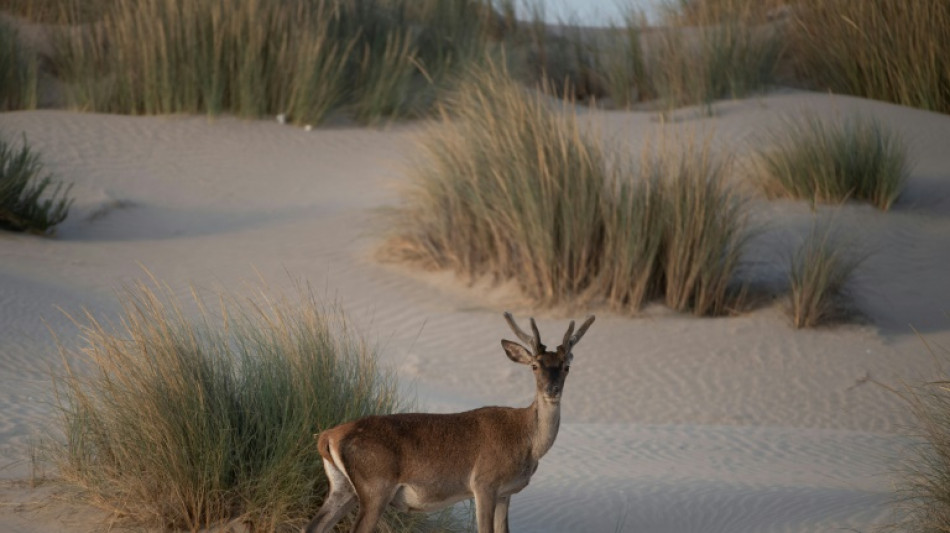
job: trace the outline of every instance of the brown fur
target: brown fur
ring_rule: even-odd
[[[485,407],[461,413],[445,414],[408,413],[366,417],[328,429],[319,435],[317,444],[331,483],[331,494],[306,531],[321,533],[329,532],[338,520],[358,499],[360,510],[353,532],[371,533],[385,506],[390,505],[405,511],[431,511],[474,497],[479,533],[508,533],[507,513],[510,496],[527,486],[541,458],[553,444],[559,426],[561,394],[572,358],[571,349],[593,321],[592,316],[572,338],[573,321],[562,345],[552,352],[544,350],[532,319],[533,338],[526,335],[506,316],[518,336],[533,346],[532,351],[512,341],[501,341],[511,361],[531,366],[536,378],[536,400],[526,408]]]

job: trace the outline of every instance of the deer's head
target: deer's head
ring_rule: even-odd
[[[573,358],[572,349],[580,340],[595,319],[593,315],[589,316],[578,330],[574,333],[574,320],[570,324],[561,343],[554,351],[548,351],[545,345],[541,343],[539,331],[533,317],[530,322],[533,335],[528,335],[517,325],[510,313],[506,312],[504,317],[515,334],[527,346],[508,340],[500,341],[508,357],[515,362],[531,366],[536,379],[537,392],[546,402],[559,403],[565,381]]]

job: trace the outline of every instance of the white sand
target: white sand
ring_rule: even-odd
[[[855,110],[877,117],[904,133],[916,164],[904,198],[888,213],[850,203],[834,214],[837,224],[874,252],[851,287],[868,323],[808,331],[792,330],[779,302],[739,317],[700,320],[654,307],[637,319],[597,310],[598,320],[579,346],[564,398],[562,431],[528,488],[512,500],[512,528],[524,532],[628,531],[657,532],[867,531],[887,521],[897,459],[909,441],[902,435],[910,419],[895,396],[873,383],[933,376],[933,362],[909,324],[929,340],[950,345],[950,167],[950,117],[846,97],[792,92],[718,105],[715,119],[702,119],[689,109],[677,113],[668,135],[700,129],[715,132],[715,142],[744,154],[786,115],[812,110],[824,115]],[[419,124],[384,130],[331,128],[309,132],[275,123],[198,117],[147,118],[39,111],[0,114],[0,132],[8,137],[25,133],[55,176],[74,183],[75,206],[54,240],[0,232],[0,468],[0,532],[93,531],[105,528],[104,513],[60,502],[48,487],[34,492],[17,481],[29,477],[28,442],[51,422],[49,368],[62,364],[44,321],[67,343],[75,342],[75,329],[56,308],[115,316],[117,286],[142,277],[141,264],[184,295],[190,285],[241,292],[261,275],[277,290],[290,288],[293,276],[338,299],[362,329],[378,339],[383,356],[429,411],[459,410],[485,404],[526,405],[533,394],[530,373],[505,358],[498,339],[511,336],[500,312],[517,301],[502,290],[469,289],[446,274],[424,274],[374,262],[371,209],[392,202]],[[770,222],[754,242],[752,276],[767,284],[781,279],[781,251],[808,229],[812,215],[805,203],[756,201],[756,220]],[[621,147],[635,150],[660,127],[652,113],[591,113],[592,120]],[[543,336],[561,336],[568,316],[514,306],[516,316],[537,315]]]

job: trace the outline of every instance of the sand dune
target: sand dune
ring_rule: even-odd
[[[738,317],[699,320],[654,307],[635,319],[598,310],[598,320],[579,347],[563,403],[563,425],[559,439],[526,490],[512,500],[511,520],[515,531],[743,532],[868,530],[887,521],[896,460],[909,441],[902,435],[909,418],[896,397],[875,384],[931,376],[934,363],[909,325],[928,339],[950,347],[950,278],[946,275],[950,254],[950,117],[852,98],[789,91],[750,100],[717,104],[713,119],[683,109],[664,127],[650,113],[588,113],[591,124],[620,147],[635,150],[662,127],[671,140],[698,130],[713,133],[715,145],[737,151],[739,160],[786,116],[808,110],[825,115],[853,111],[875,116],[903,133],[916,163],[905,195],[888,214],[859,204],[819,210],[873,252],[852,287],[863,322],[812,331],[792,330],[779,302]],[[6,136],[25,134],[55,175],[72,183],[76,204],[55,239],[0,233],[0,467],[0,530],[29,533],[59,530],[93,531],[103,528],[103,514],[58,503],[46,488],[35,492],[13,481],[29,476],[28,443],[51,420],[49,368],[62,364],[44,320],[66,343],[75,342],[75,329],[59,310],[115,316],[115,288],[143,276],[142,265],[182,294],[191,286],[239,292],[262,276],[276,290],[291,290],[295,278],[309,281],[321,293],[340,302],[360,328],[379,341],[381,355],[426,410],[451,411],[487,404],[523,405],[531,401],[530,373],[506,360],[497,340],[510,334],[500,314],[503,309],[539,316],[542,335],[560,335],[569,317],[586,311],[527,309],[506,288],[467,287],[448,274],[425,274],[373,261],[372,209],[393,201],[420,124],[382,129],[329,128],[308,132],[274,122],[175,116],[151,118],[36,111],[0,114],[0,132]],[[803,203],[755,201],[756,220],[765,223],[751,250],[757,259],[749,274],[769,283],[781,279],[781,251],[807,230],[815,215]]]

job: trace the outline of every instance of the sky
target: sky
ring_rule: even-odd
[[[632,6],[639,9],[644,9],[649,17],[653,6],[657,4],[657,0],[541,0],[545,7],[545,13],[549,22],[556,22],[560,19],[572,19],[575,15],[578,22],[585,25],[605,26],[609,24],[612,18],[615,22],[620,22],[621,10],[620,6]]]

